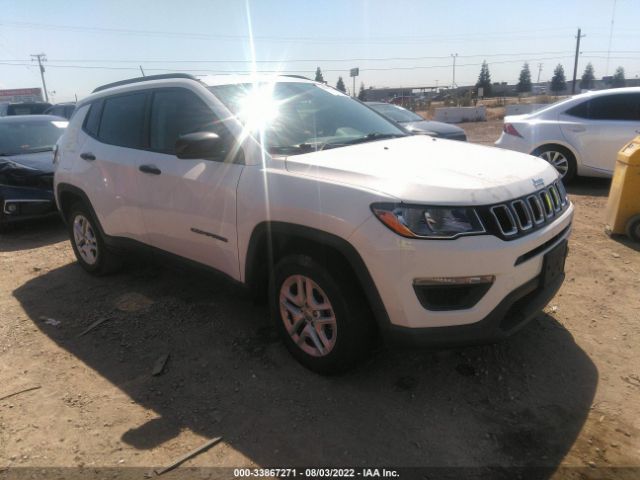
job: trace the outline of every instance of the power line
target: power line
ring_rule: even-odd
[[[52,62],[91,63],[117,64],[121,63],[144,64],[155,63],[178,64],[253,64],[314,63],[345,62],[352,62],[356,61],[367,62],[432,60],[449,59],[451,55],[441,56],[397,57],[324,59],[292,59],[270,60],[190,60],[150,59],[48,59]],[[529,52],[486,54],[458,55],[458,58],[490,58],[518,56],[525,60],[531,56],[548,55],[570,55],[571,51],[554,51],[550,52]],[[604,53],[640,54],[640,51],[627,50],[610,52],[601,50],[595,51],[582,51],[580,55]],[[0,60],[1,63],[22,62],[23,60],[13,58]],[[611,57],[621,59],[640,59],[640,57]],[[605,57],[591,56],[590,58],[607,58]],[[496,61],[488,63],[500,63]]]
[[[56,64],[48,63],[48,68],[69,68],[99,70],[139,70],[139,65],[135,65],[130,67],[107,66],[101,65],[84,65]],[[446,64],[432,65],[422,65],[387,67],[379,67],[361,68],[360,71],[387,71],[449,68],[453,67],[451,63]],[[198,69],[186,68],[182,69],[160,68],[148,68],[145,70],[152,71],[185,72],[183,71],[213,73],[224,73],[228,74],[241,73],[253,73],[253,70],[228,70]],[[559,60],[572,58],[570,55],[562,56],[527,59],[515,59],[495,61],[488,64],[490,65],[516,63],[520,63],[526,60],[532,61],[553,60]],[[296,73],[307,73],[312,71],[312,69],[296,70],[287,69],[285,70],[257,70],[258,73],[283,73],[287,72]],[[27,63],[0,62],[0,65],[11,66],[31,66]],[[478,66],[483,63],[466,63],[464,64],[456,64],[456,68]],[[337,73],[346,71],[344,69],[323,69],[323,71]]]
[[[361,37],[303,37],[263,36],[255,35],[253,39],[258,40],[285,42],[297,42],[334,43],[338,42],[395,43],[412,43],[427,40],[462,39],[478,37],[483,38],[502,38],[506,37],[513,38],[517,35],[528,34],[538,37],[540,32],[548,31],[559,32],[568,28],[549,28],[544,29],[504,31],[498,33],[474,32],[445,35],[436,34],[432,35],[419,35],[365,38]],[[174,37],[180,37],[196,39],[249,40],[250,34],[241,35],[217,34],[155,30],[144,30],[98,27],[48,24],[28,22],[5,21],[0,24],[7,27],[43,30],[72,31],[105,34],[132,35]]]

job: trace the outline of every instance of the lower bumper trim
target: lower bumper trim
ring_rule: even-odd
[[[564,281],[565,276],[563,272],[553,283],[543,286],[541,276],[536,277],[518,288],[505,297],[501,303],[488,315],[483,319],[475,323],[456,326],[420,328],[402,327],[391,325],[385,333],[386,340],[393,345],[398,345],[422,347],[451,347],[484,344],[497,342],[508,337],[523,327],[536,316],[555,295]]]

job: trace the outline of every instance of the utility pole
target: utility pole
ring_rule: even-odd
[[[572,96],[575,92],[576,81],[577,75],[578,60],[579,54],[580,42],[581,38],[585,36],[586,35],[581,35],[581,30],[579,27],[578,30],[576,38],[576,49],[575,54],[574,67],[572,87],[571,92],[572,90]]]
[[[541,63],[539,63],[538,66],[538,71],[537,82],[539,85],[540,80],[541,72],[543,68],[543,64]]]
[[[613,1],[613,6],[611,19],[609,39],[608,45],[606,65],[605,74],[605,76],[608,76],[611,49],[612,39],[614,27],[614,23],[616,4],[616,0]]]
[[[32,54],[31,56],[32,60],[37,59],[41,75],[41,79],[42,81],[45,98],[45,101],[48,102],[49,100],[45,79],[44,75],[45,69],[41,63],[46,61],[46,56],[43,52],[39,54]]]
[[[451,54],[451,56],[453,59],[453,66],[452,85],[452,89],[455,88],[456,84],[455,79],[456,59],[458,55],[456,52],[455,54]]]

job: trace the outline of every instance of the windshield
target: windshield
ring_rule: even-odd
[[[68,123],[65,121],[36,121],[30,120],[22,122],[4,122],[0,123],[0,155],[14,155],[52,150],[55,144],[64,131]]]
[[[410,122],[423,121],[424,119],[420,116],[406,109],[399,106],[388,104],[372,104],[371,107],[378,112],[388,118],[392,120],[400,123],[405,122]]]
[[[262,138],[262,143],[271,154],[294,154],[344,146],[356,143],[407,135],[404,131],[360,103],[332,88],[317,84],[296,82],[279,82],[281,83],[241,84],[222,85],[210,87],[211,91],[237,116],[251,134]]]

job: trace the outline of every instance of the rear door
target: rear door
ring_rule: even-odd
[[[149,128],[150,148],[152,159],[139,162],[138,183],[140,190],[142,212],[146,231],[146,241],[153,246],[207,265],[239,279],[236,226],[236,190],[244,164],[236,162],[232,150],[235,143],[233,137],[213,111],[196,93],[186,88],[162,88],[154,90],[151,100]],[[193,159],[178,159],[175,154],[175,142],[181,134],[205,131],[217,133],[222,139],[230,153],[217,160]]]
[[[605,173],[611,173],[614,168],[617,152],[636,135],[640,129],[640,93],[611,93],[586,100],[560,115],[562,132],[565,137],[580,153],[584,165]]]
[[[145,125],[147,103],[150,97],[149,93],[142,91],[113,96],[93,102],[83,124],[83,129],[87,134],[86,139],[80,149],[80,157],[76,162],[76,168],[103,228],[108,235],[130,238],[144,242],[145,231],[140,212],[140,195],[137,182],[138,176],[138,165],[142,158],[148,156]]]

